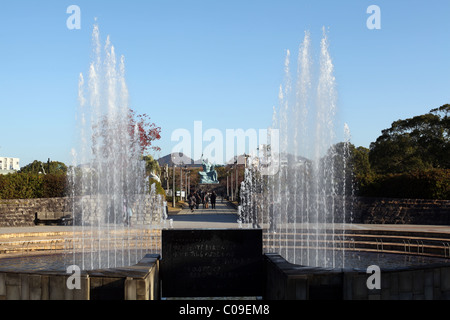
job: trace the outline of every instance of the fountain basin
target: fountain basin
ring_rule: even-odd
[[[392,300],[401,299],[450,299],[450,263],[445,259],[396,254],[390,254],[359,252],[348,252],[357,263],[345,268],[323,268],[297,265],[289,263],[281,255],[266,253],[264,257],[264,289],[263,298],[267,300],[302,299],[312,300],[319,299],[347,300],[380,299]],[[159,299],[159,255],[147,255],[137,264],[133,266],[97,270],[81,271],[81,290],[68,290],[66,282],[70,275],[65,272],[63,255],[53,255],[3,258],[0,273],[0,299],[71,300],[112,300]],[[366,272],[366,267],[371,263],[379,263],[381,271],[381,290],[368,290],[366,283],[369,276]],[[25,260],[35,262],[24,268],[14,269],[14,263],[21,264]]]
[[[369,299],[380,300],[437,300],[450,299],[450,264],[443,259],[438,263],[409,266],[402,266],[385,268],[381,267],[381,289],[369,289],[367,285],[368,278],[372,275],[358,268],[322,268],[302,266],[289,263],[284,258],[277,254],[266,254],[266,299],[273,300],[365,300]]]
[[[14,271],[9,268],[0,269],[0,300],[144,300],[157,299],[159,295],[159,255],[146,254],[136,265],[116,268],[80,271],[80,289],[70,289],[67,282],[72,273],[67,273],[62,262],[64,259],[63,255],[51,255],[44,257],[26,257],[30,259],[36,259],[49,262],[46,268],[43,263],[39,267],[31,268],[19,268]],[[6,258],[11,266],[15,262],[23,262],[22,257]]]
[[[268,300],[277,299],[343,299],[348,300],[375,299],[450,299],[450,264],[448,244],[444,241],[450,239],[448,227],[440,226],[410,226],[354,225],[345,231],[346,238],[333,237],[341,242],[333,244],[329,241],[330,233],[324,234],[323,241],[315,242],[320,244],[320,248],[312,246],[307,250],[317,251],[336,250],[338,256],[343,256],[345,261],[344,267],[317,267],[303,263],[290,263],[287,259],[305,254],[305,233],[300,232],[293,238],[289,231],[284,234],[269,234],[264,230],[262,238],[263,250],[252,247],[245,250],[261,252],[263,271],[261,297]],[[149,252],[161,252],[161,242],[159,236],[153,248],[143,246],[145,259],[136,264],[122,267],[81,271],[82,290],[68,290],[66,284],[69,275],[64,270],[70,263],[73,253],[38,255],[34,255],[30,252],[17,256],[0,255],[0,299],[158,299],[160,290],[160,262],[164,265],[158,254],[145,255]],[[371,265],[379,265],[381,272],[381,290],[369,290],[366,284],[369,276],[366,269]],[[273,236],[280,237],[287,246],[279,246],[271,253]],[[199,253],[194,249],[194,255],[188,255],[186,259],[198,257]],[[243,232],[256,230],[237,229]],[[227,241],[228,235],[224,235],[223,241]],[[333,256],[327,252],[324,256]]]

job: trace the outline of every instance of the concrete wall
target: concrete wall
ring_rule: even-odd
[[[151,268],[146,276],[142,278],[137,278],[127,277],[125,281],[125,293],[124,300],[157,300],[160,298],[159,273],[159,256],[155,261],[152,268]]]
[[[403,300],[450,300],[450,266],[429,266],[419,269],[399,270],[385,271],[381,270],[381,289],[368,290],[366,282],[370,275],[362,272],[350,272],[344,273],[344,286],[343,291],[345,300]]]
[[[266,282],[265,299],[272,300],[312,300],[316,299],[351,300],[450,300],[450,266],[445,265],[427,266],[420,268],[381,270],[380,274],[381,284],[381,289],[368,290],[367,281],[370,275],[362,271],[335,269],[325,269],[296,266],[289,263],[279,255],[266,255]]]
[[[9,272],[0,273],[0,300],[89,300],[89,278],[85,275],[81,275],[81,290],[71,290],[67,288],[66,282],[69,275],[63,274],[45,274],[31,273]]]
[[[277,254],[265,254],[266,280],[264,294],[264,299],[269,300],[343,300],[343,273],[338,269],[326,269],[310,267],[303,267],[289,263],[284,258]]]
[[[67,280],[71,274],[67,274],[63,272],[12,272],[0,271],[0,300],[120,300],[154,300],[159,299],[159,255],[154,255],[148,254],[137,264],[128,268],[99,270],[91,271],[81,271],[80,278],[81,289],[71,289],[67,288]]]

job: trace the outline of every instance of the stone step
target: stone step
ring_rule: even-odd
[[[23,254],[50,252],[62,252],[65,250],[71,250],[74,245],[79,248],[81,244],[87,248],[93,243],[98,243],[98,237],[97,230],[94,230],[93,235],[95,239],[92,241],[93,238],[87,232],[84,237],[82,231],[66,231],[44,232],[29,232],[7,233],[0,233],[0,256],[14,254]],[[160,230],[156,229],[124,229],[122,230],[112,230],[108,233],[103,235],[103,239],[110,237],[110,245],[121,247],[123,238],[129,239],[131,247],[135,245],[137,240],[137,245],[144,246],[148,243],[151,243],[152,247],[160,247]]]

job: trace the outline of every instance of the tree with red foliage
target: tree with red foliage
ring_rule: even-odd
[[[150,149],[154,151],[161,151],[160,147],[151,144],[156,140],[158,140],[161,138],[160,134],[161,128],[156,126],[156,124],[150,121],[150,117],[146,114],[137,114],[134,110],[130,108],[129,114],[130,128],[130,134],[133,134],[137,125],[138,135],[143,154]]]
[[[158,151],[161,149],[157,146],[153,145],[154,141],[160,139],[161,128],[156,126],[156,124],[150,121],[150,117],[146,114],[137,114],[134,110],[130,109],[128,111],[127,118],[118,119],[108,114],[101,117],[101,119],[98,124],[93,124],[93,145],[98,147],[93,147],[94,153],[101,152],[95,156],[99,156],[105,158],[110,157],[111,153],[110,146],[115,143],[117,138],[123,135],[125,129],[130,137],[130,141],[133,145],[135,142],[139,144],[138,152],[139,152],[142,157],[148,150]],[[132,149],[137,151],[135,148],[137,146],[129,145]]]

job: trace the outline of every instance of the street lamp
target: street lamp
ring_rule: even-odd
[[[234,162],[234,169],[236,173],[236,192],[235,190],[234,194],[236,198],[237,201],[238,185],[238,177],[239,179],[238,174],[237,165],[238,161],[237,160],[238,160],[238,156],[236,156],[236,161],[235,159]]]
[[[188,172],[187,165],[185,165],[185,199],[187,199],[188,193]]]
[[[229,192],[229,174],[228,169],[226,173],[227,181],[227,190],[226,188],[227,194],[227,200],[228,200],[230,195]]]
[[[176,204],[175,199],[175,162],[173,160],[173,156],[172,158],[173,169],[173,173],[172,190],[172,203],[174,209]]]
[[[231,197],[231,201],[234,201],[233,190],[233,174],[232,169],[233,169],[231,165],[230,167],[230,189]]]
[[[191,170],[187,171],[187,194],[190,194],[190,181],[191,171],[189,171]]]
[[[183,166],[182,168],[183,163],[181,163],[180,168],[180,201],[182,201],[183,200],[182,195],[182,189],[183,175],[182,170],[183,172]]]

